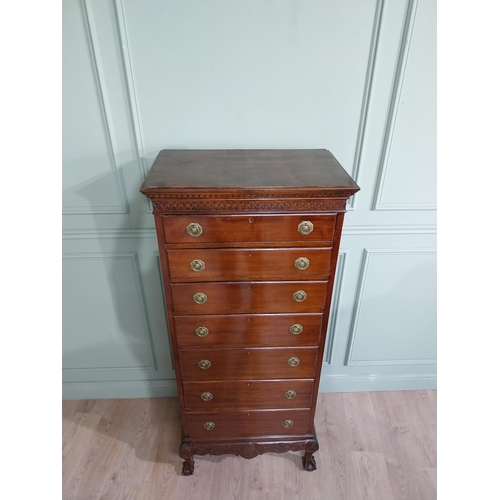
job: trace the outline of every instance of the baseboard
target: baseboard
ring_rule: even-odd
[[[147,381],[85,382],[63,383],[62,392],[63,400],[148,398],[161,397],[177,397],[177,388],[174,380],[155,380]],[[322,375],[318,392],[359,392],[405,390],[432,390],[437,388],[437,379],[436,374],[404,374],[402,375],[364,375],[360,376],[346,375]]]
[[[433,390],[437,389],[437,374],[431,374],[372,375],[323,375],[320,381],[319,392],[359,392],[382,391],[407,390]]]
[[[150,381],[124,381],[102,382],[81,382],[63,383],[62,390],[62,394],[63,400],[102,399],[152,398],[161,397],[177,397],[177,389],[175,380],[152,380]]]

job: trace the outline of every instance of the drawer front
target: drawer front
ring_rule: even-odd
[[[188,314],[272,313],[291,312],[322,312],[325,304],[327,285],[327,281],[304,282],[269,282],[265,283],[253,282],[247,282],[229,283],[225,282],[213,283],[171,284],[173,299],[173,308],[175,313]]]
[[[206,412],[187,412],[188,434],[191,439],[210,440],[217,438],[229,438],[266,436],[297,435],[307,433],[310,415],[310,410],[291,410],[278,410]]]
[[[318,351],[318,347],[304,347],[302,348],[283,348],[277,349],[267,348],[206,350],[202,349],[187,351],[179,349],[179,356],[181,376],[183,381],[260,380],[299,378],[313,378],[315,374]]]
[[[164,216],[163,221],[166,243],[215,243],[238,242],[323,241],[333,241],[336,215],[318,215],[302,214],[300,215],[253,215],[201,216],[196,215],[182,216]]]
[[[311,404],[313,387],[313,380],[301,380],[291,379],[286,381],[247,381],[235,382],[231,381],[215,382],[187,382],[183,383],[185,405],[188,409],[197,410],[211,410],[220,408],[245,409],[299,408],[309,408]]]
[[[214,315],[174,316],[177,342],[180,348],[249,347],[259,347],[314,346],[318,346],[320,339],[320,335],[323,316],[320,312],[319,313],[291,315],[283,314],[243,315]]]
[[[328,278],[330,271],[331,248],[303,248],[299,249],[230,249],[214,250],[203,249],[191,250],[167,250],[171,278],[191,278],[197,281],[220,280],[237,280],[282,278],[293,280]]]

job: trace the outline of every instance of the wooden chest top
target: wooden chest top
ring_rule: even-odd
[[[293,150],[162,150],[156,158],[141,188],[141,192],[146,195],[176,192],[213,194],[234,191],[244,191],[245,197],[255,195],[265,196],[281,192],[289,196],[295,192],[299,195],[309,195],[347,198],[359,190],[358,186],[345,171],[332,154],[327,149]]]

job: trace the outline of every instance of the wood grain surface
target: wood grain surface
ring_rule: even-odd
[[[180,375],[183,381],[226,380],[265,380],[287,378],[313,378],[316,373],[316,362],[318,355],[318,347],[284,347],[280,349],[260,348],[248,349],[220,349],[179,351],[179,358],[181,371]],[[200,367],[198,363],[203,361],[209,361],[211,365],[207,368]],[[298,363],[290,365],[287,361],[297,357]]]
[[[330,273],[331,247],[330,248],[272,249],[257,248],[235,249],[224,249],[168,250],[169,270],[171,279],[192,279],[198,281],[218,280],[227,281],[262,279],[270,280],[277,278],[285,280],[302,280],[328,278]],[[297,260],[301,263],[300,259],[307,259],[307,268],[301,268],[295,265]],[[201,261],[204,267],[201,271],[193,264]]]
[[[309,408],[311,405],[313,385],[313,380],[302,380],[293,379],[289,380],[255,381],[221,381],[199,382],[183,382],[185,405],[189,410],[207,410],[223,408],[260,409],[285,408]],[[204,400],[200,395],[208,391],[212,395],[212,399]],[[293,398],[285,397],[286,391],[294,391]]]
[[[251,190],[289,188],[300,187],[304,190],[310,189],[317,193],[325,189],[329,192],[346,191],[356,192],[360,189],[338,162],[331,152],[325,149],[275,150],[244,150],[240,149],[226,150],[175,150],[171,149],[160,151],[153,167],[149,172],[140,191],[145,194],[153,192],[174,190],[178,192],[183,189],[193,190],[242,189]]]
[[[63,441],[62,500],[311,500],[436,500],[436,391],[394,391],[390,392],[319,394],[315,422],[320,448],[316,453],[318,470],[306,474],[302,469],[302,452],[267,453],[249,460],[231,455],[195,457],[194,476],[181,476],[182,460],[178,455],[181,436],[180,408],[178,398],[115,400],[63,401]]]
[[[245,314],[254,313],[287,313],[322,312],[324,307],[327,293],[327,281],[305,281],[283,282],[223,282],[197,283],[171,283],[174,314],[222,314],[241,313]],[[207,300],[203,303],[194,303],[194,296],[199,293],[203,293]],[[294,294],[301,291],[306,293],[306,299],[300,302],[294,300]]]
[[[177,341],[180,348],[251,347],[274,347],[317,346],[319,342],[323,315],[319,313],[312,313],[308,314],[265,314],[174,316],[176,331]],[[206,327],[209,332],[205,337],[198,337],[195,332],[198,327]],[[290,333],[290,328],[294,325],[299,325],[303,328],[299,334]]]
[[[209,381],[251,380],[312,378],[315,374],[318,351],[318,347],[310,347],[290,348],[281,348],[217,349],[207,350],[179,350],[180,374],[183,381]],[[202,360],[209,361],[211,365],[207,368],[201,368],[198,364]],[[294,366],[287,363],[292,358],[298,358],[298,364]]]
[[[187,216],[183,215],[169,216],[164,216],[163,221],[166,243],[222,243],[237,242],[241,243],[248,242],[267,242],[296,241],[300,242],[315,241],[324,241],[330,245],[333,238],[336,218],[336,214],[322,215],[305,214],[295,215],[286,214],[272,215],[245,215],[209,216],[194,214]],[[313,223],[312,233],[302,235],[298,230],[299,224],[306,221]],[[199,236],[188,235],[187,228],[189,224],[199,224],[203,230]]]
[[[307,434],[310,414],[309,409],[281,409],[279,410],[244,410],[216,412],[207,411],[201,412],[187,412],[188,427],[187,432],[193,440],[202,440],[211,441],[217,438],[250,438],[262,436],[265,438],[271,436],[283,436],[302,435]],[[208,422],[212,423],[216,426],[208,431],[203,425]],[[284,427],[283,421],[291,423],[291,427]]]

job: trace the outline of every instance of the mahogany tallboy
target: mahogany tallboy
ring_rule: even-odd
[[[184,458],[183,475],[191,475],[194,470],[194,455],[236,454],[249,459],[265,452],[305,451],[303,462],[306,471],[316,470],[313,454],[319,448],[314,428],[314,416],[346,200],[360,189],[330,152],[324,149],[308,150],[161,150],[139,190],[152,201],[159,247],[172,349],[181,408],[183,435],[179,455]]]

